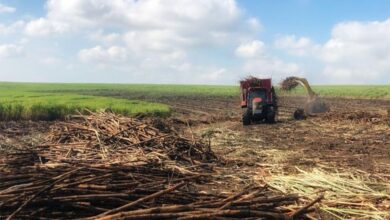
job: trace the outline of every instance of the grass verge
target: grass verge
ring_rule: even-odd
[[[78,111],[82,112],[86,109],[93,111],[104,110],[108,110],[120,114],[128,116],[134,116],[140,114],[162,116],[166,116],[170,114],[170,110],[167,105],[134,100],[120,99],[105,97],[89,96],[73,94],[40,93],[18,91],[2,91],[0,97],[0,120],[53,120],[62,118],[67,115],[76,113]]]

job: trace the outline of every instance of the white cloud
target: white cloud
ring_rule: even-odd
[[[326,66],[324,70],[324,75],[331,78],[336,83],[341,83],[354,82],[358,83],[381,82],[377,80],[390,77],[390,19],[381,22],[377,21],[371,22],[346,22],[338,24],[333,28],[331,38],[323,45],[320,59],[323,61]]]
[[[24,44],[28,44],[30,41],[31,40],[27,38],[23,38],[19,40],[18,43],[23,45]]]
[[[276,48],[284,50],[288,52],[289,54],[299,56],[303,56],[316,54],[320,48],[320,45],[315,44],[310,38],[304,37],[298,37],[294,35],[286,35],[288,36],[283,36],[279,37],[275,40],[274,44]]]
[[[127,53],[125,48],[114,46],[108,48],[104,48],[100,46],[98,46],[88,49],[84,49],[80,51],[78,55],[80,60],[83,62],[92,62],[103,63],[120,62],[126,60],[127,56]]]
[[[195,46],[206,47],[223,46],[241,39],[257,31],[261,26],[259,21],[255,18],[245,19],[235,0],[183,0],[179,1],[173,0],[158,1],[152,0],[114,0],[110,1],[102,0],[48,0],[46,4],[47,12],[46,16],[31,21],[26,25],[25,32],[31,36],[51,36],[71,32],[93,32],[87,34],[90,39],[107,46],[120,43],[122,39],[130,49],[141,51],[145,50],[164,51],[170,52],[179,48]]]
[[[205,83],[208,83],[217,81],[225,75],[227,71],[225,68],[221,68],[217,70],[207,74],[202,74],[200,77],[201,81]]]
[[[259,77],[271,77],[275,79],[279,79],[286,76],[293,74],[300,75],[302,71],[298,64],[294,63],[285,62],[279,58],[271,56],[269,52],[267,51],[263,42],[258,40],[254,40],[249,42],[241,44],[238,46],[235,52],[237,56],[244,59],[243,70],[245,73],[255,75]]]
[[[290,62],[285,62],[277,58],[273,57],[257,57],[259,58],[247,60],[243,68],[246,73],[252,74],[256,76],[263,77],[271,77],[276,80],[279,80],[285,77],[292,75],[302,75],[302,70],[298,64]]]
[[[261,55],[264,51],[264,44],[263,42],[258,40],[255,40],[250,42],[241,44],[236,50],[235,52],[237,56],[247,58],[249,58]]]
[[[19,21],[13,22],[14,23],[8,25],[2,24],[0,22],[0,35],[4,35],[13,34],[23,29],[25,22],[20,20]]]
[[[236,82],[239,73],[245,72],[270,74],[275,77],[280,75],[300,72],[300,68],[297,64],[286,62],[269,54],[263,41],[255,40],[262,28],[261,22],[256,17],[247,17],[238,5],[235,0],[163,0],[114,0],[110,1],[102,0],[46,0],[46,7],[47,13],[43,16],[28,21],[18,28],[23,28],[25,36],[20,36],[29,39],[22,45],[32,53],[39,51],[40,55],[36,60],[41,66],[72,65],[72,69],[84,68],[91,73],[98,72],[103,67],[102,75],[108,72],[113,75],[119,76],[123,73],[123,78],[130,80],[141,80],[157,82],[162,78],[166,82],[195,83],[211,83]],[[215,57],[225,56],[221,59],[235,59],[225,51],[231,51],[234,46],[238,47],[233,52],[244,61],[242,66],[230,65],[228,69],[224,64],[235,60],[228,60],[224,63],[213,64]],[[65,35],[76,42],[72,46],[71,51],[78,50],[78,62],[72,63],[74,59],[66,57],[70,50],[60,36]],[[62,58],[51,58],[50,53]],[[89,45],[80,48],[76,48],[80,45]],[[42,36],[47,37],[42,40]]]
[[[341,84],[354,83],[389,83],[390,75],[390,19],[383,21],[361,22],[356,21],[352,22],[344,22],[336,24],[331,31],[331,37],[323,44],[318,44],[306,37],[298,37],[294,35],[283,36],[276,39],[274,43],[275,47],[281,49],[294,56],[306,56],[306,64],[312,61],[319,62],[318,65],[322,65],[322,74],[317,77],[323,77],[321,81],[329,83],[337,83]]]
[[[250,25],[248,26],[253,30],[258,31],[262,29],[262,26],[260,22],[257,18],[251,17],[253,18],[249,18],[246,22]]]
[[[46,57],[44,58],[39,61],[43,64],[51,66],[58,66],[63,64],[63,60],[59,58],[53,57]]]
[[[390,83],[390,20],[366,22],[342,22],[334,26],[329,39],[322,43],[316,42],[309,38],[296,35],[277,36],[272,46],[258,39],[263,24],[255,17],[247,16],[235,0],[110,0],[46,0],[46,13],[42,17],[30,18],[22,14],[23,20],[4,23],[0,23],[0,37],[6,41],[12,40],[12,44],[0,43],[0,59],[23,55],[27,58],[24,63],[19,59],[5,61],[8,66],[14,65],[15,70],[27,63],[41,67],[70,66],[76,73],[79,67],[89,70],[103,65],[111,70],[101,72],[122,75],[124,79],[132,80],[131,76],[138,74],[141,79],[158,80],[162,76],[169,82],[234,82],[236,76],[243,71],[264,76],[282,77],[291,74],[300,74],[311,68],[311,73],[318,72],[314,77],[330,83]],[[0,13],[13,13],[16,9],[0,3]],[[285,51],[284,58],[274,56],[275,48]],[[64,33],[73,44],[70,48],[63,38]],[[80,62],[75,62],[72,53],[76,53]],[[241,67],[232,55],[240,58]]]
[[[105,34],[103,30],[98,30],[98,31],[91,33],[88,38],[93,41],[104,43],[106,45],[112,45],[118,43],[121,39],[121,35],[118,33],[111,33]]]
[[[189,35],[200,30],[216,30],[214,31],[227,30],[240,16],[240,11],[234,0],[184,0],[180,1],[170,0],[161,1],[149,0],[137,1],[139,0],[114,0],[110,1],[102,0],[48,0],[47,5],[48,11],[46,17],[31,21],[31,26],[39,26],[38,31],[44,29],[51,33],[61,33],[61,31],[68,31],[92,28],[124,28],[128,30],[142,30],[146,29],[161,30],[175,30],[183,34]]]
[[[13,13],[17,10],[15,8],[5,5],[4,5],[0,3],[0,14],[3,13]]]
[[[48,0],[46,4],[47,12],[45,16],[29,21],[24,30],[30,36],[46,36],[55,39],[56,35],[69,34],[66,36],[86,36],[86,40],[97,46],[90,48],[79,49],[78,58],[85,64],[105,67],[140,73],[154,77],[165,74],[170,76],[179,75],[193,74],[193,80],[200,79],[203,72],[210,72],[214,73],[223,67],[203,65],[201,60],[194,64],[192,58],[194,53],[207,49],[209,53],[215,53],[215,48],[222,48],[242,42],[256,34],[261,28],[260,22],[255,18],[247,18],[234,0],[183,0],[179,1],[173,0],[158,1],[154,0],[114,0],[110,1],[102,0]]]
[[[46,36],[55,33],[59,34],[67,32],[70,29],[71,25],[66,23],[59,22],[44,18],[39,18],[39,19],[28,22],[25,28],[26,35],[27,34],[31,36]]]
[[[0,44],[0,58],[7,58],[14,57],[20,55],[23,49],[22,47],[14,44]]]
[[[136,51],[148,50],[155,51],[171,51],[179,48],[188,46],[194,43],[193,39],[187,38],[181,35],[173,30],[147,30],[143,31],[130,31],[124,35],[123,39],[129,48]]]

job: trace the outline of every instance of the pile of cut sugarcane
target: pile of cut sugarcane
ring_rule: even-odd
[[[297,87],[300,84],[296,81],[296,77],[288,77],[284,79],[280,84],[280,89],[283,91],[289,91]]]
[[[141,121],[134,118],[125,117],[110,113],[105,112],[95,113],[88,115],[81,115],[70,116],[71,120],[64,122],[59,122],[51,127],[51,132],[47,138],[47,143],[40,145],[41,149],[45,152],[44,157],[62,161],[73,161],[78,160],[95,162],[102,160],[112,162],[125,162],[143,161],[151,159],[155,159],[163,161],[168,159],[183,162],[193,163],[195,161],[205,161],[216,160],[217,158],[210,148],[194,140],[190,140],[173,133],[165,133]]]
[[[156,164],[127,165],[106,165],[102,164],[96,165],[77,164],[50,164],[32,167],[23,167],[11,173],[2,174],[0,186],[0,219],[72,219],[79,218],[102,219],[121,219],[125,217],[129,219],[207,219],[217,217],[235,218],[254,217],[269,219],[284,219],[294,215],[299,216],[311,210],[307,208],[298,213],[284,206],[295,204],[298,199],[297,195],[285,195],[272,191],[266,187],[249,187],[236,194],[230,195],[222,194],[220,195],[197,190],[195,186],[208,180],[207,175],[196,173],[182,173],[162,167]]]
[[[209,148],[200,142],[183,138],[176,134],[162,132],[148,124],[132,118],[127,118],[108,113],[92,113],[88,115],[80,115],[68,121],[55,123],[47,137],[47,141],[33,150],[0,155],[0,219],[78,219],[82,218],[93,219],[230,219],[241,218],[264,219],[298,219],[313,210],[312,206],[322,198],[317,199],[303,207],[297,206],[298,196],[277,192],[266,186],[251,185],[238,192],[229,192],[219,193],[208,188],[224,187],[215,178],[212,167],[218,165],[218,159]]]

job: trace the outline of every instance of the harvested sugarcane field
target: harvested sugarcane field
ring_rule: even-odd
[[[163,0],[70,0],[0,1],[0,220],[147,220],[151,219],[180,220],[258,220],[390,220],[390,15],[390,1],[335,1],[288,0],[278,2],[262,0]]]
[[[4,84],[9,87],[8,93],[39,97],[41,109],[45,107],[45,98],[52,96],[102,98],[110,98],[114,104],[119,99],[125,107],[132,109],[135,102],[125,100],[141,100],[151,108],[162,105],[161,111],[131,114],[114,108],[88,110],[88,102],[78,102],[79,107],[59,115],[42,115],[51,113],[46,111],[39,112],[42,118],[33,117],[29,119],[6,117],[7,112],[2,112],[0,144],[1,165],[1,218],[8,219],[183,219],[247,218],[274,219],[336,219],[340,218],[385,219],[389,217],[390,167],[390,114],[390,100],[385,97],[381,99],[330,97],[320,97],[329,107],[329,111],[310,115],[298,120],[294,118],[294,111],[305,106],[307,97],[297,91],[284,91],[282,86],[277,89],[278,103],[278,113],[274,123],[256,122],[243,127],[240,104],[239,87],[120,85],[119,89],[114,85],[55,85],[56,90],[52,90],[53,84]],[[50,101],[52,108],[65,108],[62,102]],[[149,93],[144,93],[142,89],[150,87],[161,88]],[[34,103],[26,106],[36,110]],[[34,85],[41,90],[34,92]]]

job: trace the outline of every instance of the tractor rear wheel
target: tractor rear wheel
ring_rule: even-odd
[[[275,123],[275,120],[276,114],[273,108],[269,108],[266,115],[266,122],[269,123]]]
[[[251,121],[251,113],[249,111],[246,111],[243,113],[242,120],[244,126],[250,125]]]

